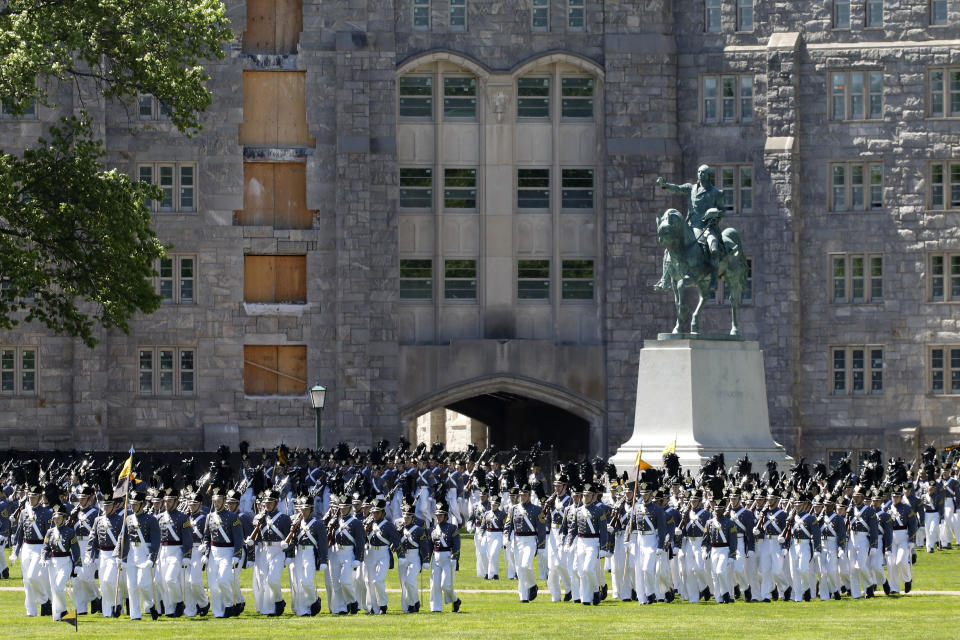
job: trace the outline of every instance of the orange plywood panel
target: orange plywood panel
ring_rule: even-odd
[[[277,347],[272,345],[261,346],[247,345],[244,349],[244,392],[249,395],[272,395],[277,393]]]
[[[304,75],[296,73],[291,74],[278,72],[243,71],[243,121],[239,126],[239,143],[248,146],[276,146],[278,142],[277,134],[278,110],[278,87],[283,77],[289,75]],[[283,84],[289,84],[289,79]]]
[[[274,165],[275,169],[275,227],[281,229],[307,229],[312,228],[312,212],[306,208],[306,165],[302,163],[279,163]]]
[[[247,0],[246,14],[247,18],[246,29],[243,35],[243,53],[264,54],[275,53],[277,48],[277,0]]]
[[[307,295],[306,286],[306,256],[301,255],[293,256],[276,256],[275,302],[284,303],[305,303]]]
[[[300,34],[303,28],[303,19],[302,0],[276,0],[276,54],[296,54],[298,50],[298,45]]]
[[[278,346],[278,368],[280,372],[278,376],[278,394],[287,395],[306,393],[306,346]]]
[[[269,303],[276,302],[277,262],[275,256],[265,256],[245,255],[244,260],[244,301],[252,303]]]
[[[277,144],[281,146],[303,146],[314,147],[314,141],[310,136],[306,117],[305,100],[305,72],[278,72],[273,75],[278,76],[277,95]]]
[[[238,215],[238,224],[268,226],[273,225],[276,207],[276,188],[275,165],[270,163],[249,163],[244,163],[244,208]]]

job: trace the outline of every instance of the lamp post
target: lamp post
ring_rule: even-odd
[[[316,412],[316,449],[321,448],[322,441],[321,422],[321,416],[325,401],[326,388],[318,383],[310,389],[310,397],[311,403]]]

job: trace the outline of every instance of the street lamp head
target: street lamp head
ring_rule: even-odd
[[[310,397],[312,405],[315,409],[322,409],[324,406],[326,389],[318,383],[310,389]]]

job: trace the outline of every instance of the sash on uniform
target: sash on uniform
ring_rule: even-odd
[[[587,507],[583,506],[582,508],[587,517],[586,520],[588,526],[590,530],[591,534],[597,534],[596,529],[593,523],[592,515]]]
[[[139,525],[139,521],[136,515],[132,513],[127,520],[128,526],[132,520],[132,526],[135,527],[138,536],[141,544],[145,544],[146,542],[141,529]]]
[[[232,540],[228,534],[227,534],[222,526],[222,520],[217,512],[210,513],[209,519],[217,528],[225,542],[232,543]]]
[[[272,518],[266,516],[266,522],[268,527],[274,532],[276,536],[282,540],[286,537],[280,532],[275,523],[279,518],[283,514],[278,513]]]
[[[311,518],[311,520],[305,525],[301,527],[301,530],[306,537],[310,540],[311,544],[315,547],[319,546],[317,541],[310,529],[311,525],[317,520],[315,518]]]
[[[342,534],[348,538],[352,544],[356,545],[356,541],[349,531],[348,524],[355,518],[351,517],[350,519],[345,522],[340,523],[338,527],[338,534]]]
[[[812,540],[812,536],[809,530],[806,526],[803,520],[802,516],[796,515],[794,521],[795,519],[795,527],[793,528],[799,527],[807,537],[807,538]]]
[[[717,534],[723,544],[727,544],[727,539],[725,534],[717,518],[714,518],[711,522],[714,530]]]
[[[782,532],[782,528],[778,525],[776,516],[783,511],[779,509],[771,515],[767,522],[775,529],[779,536]]]
[[[172,518],[169,514],[169,512],[165,512],[162,516],[164,526],[173,538],[175,542],[180,542],[181,540],[179,536],[175,531],[175,529],[173,526]]]

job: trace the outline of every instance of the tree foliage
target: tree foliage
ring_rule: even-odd
[[[94,329],[97,323],[128,330],[128,319],[138,311],[149,313],[159,308],[160,300],[151,283],[154,262],[163,255],[163,247],[151,229],[148,200],[161,197],[158,190],[103,166],[104,149],[81,108],[79,117],[67,116],[21,155],[0,150],[0,275],[4,283],[0,299],[0,327],[11,328],[20,320],[40,320],[54,331],[80,337],[89,346],[95,345]],[[187,136],[200,128],[200,115],[211,103],[203,61],[223,57],[222,44],[232,39],[222,0],[8,0],[0,5],[0,99],[8,113],[21,116],[31,103],[54,108],[55,88],[64,82],[79,86],[92,84],[108,99],[129,99],[149,93],[168,109],[171,121]],[[68,105],[70,112],[83,105]]]

